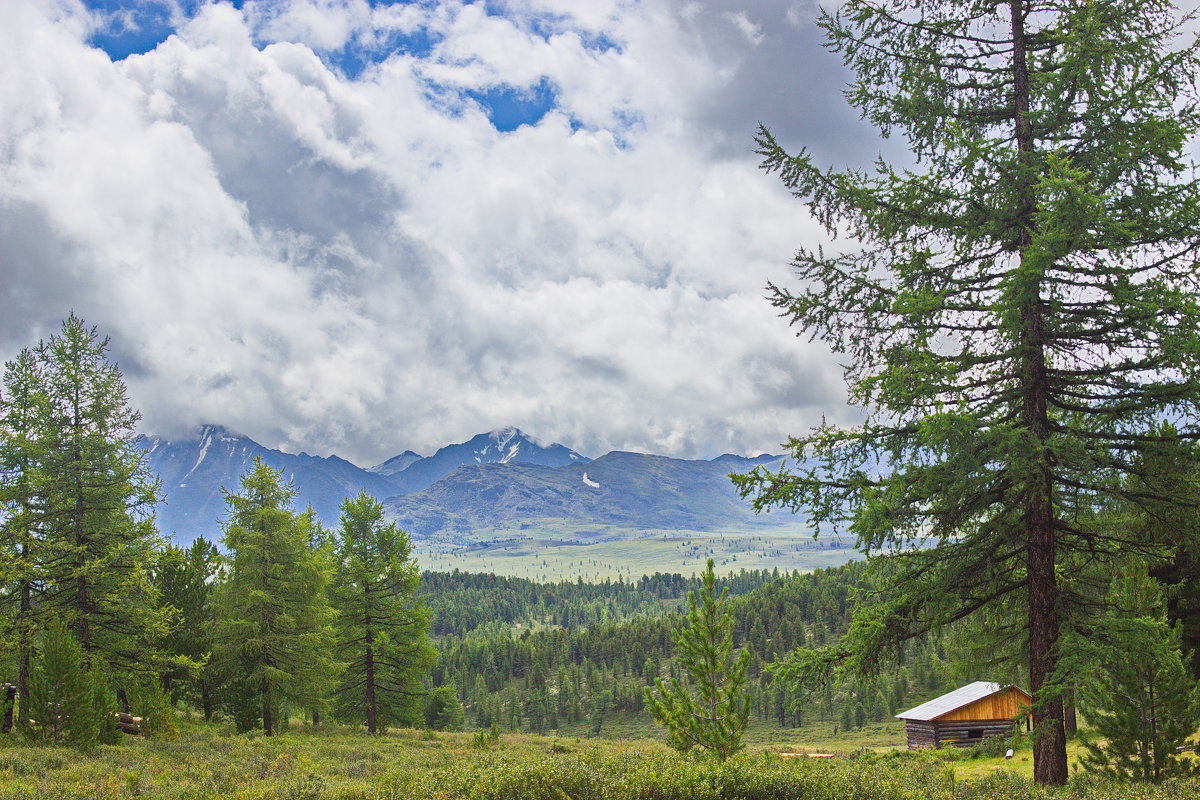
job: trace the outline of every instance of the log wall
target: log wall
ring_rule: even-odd
[[[908,720],[906,724],[907,749],[939,748],[943,746],[968,747],[979,744],[986,738],[996,736],[1008,737],[1013,731],[1014,723],[1010,720],[969,720],[925,722]]]
[[[907,746],[909,750],[922,749],[930,749],[938,747],[935,723],[930,722],[907,720],[906,725]]]

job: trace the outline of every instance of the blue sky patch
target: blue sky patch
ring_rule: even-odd
[[[555,106],[557,96],[554,86],[546,78],[542,78],[534,87],[520,89],[509,86],[496,87],[485,90],[467,90],[466,95],[481,105],[496,129],[503,132],[511,131],[525,124],[535,125]]]
[[[100,12],[108,17],[108,24],[93,34],[89,41],[91,45],[100,48],[115,62],[129,55],[145,53],[153,50],[174,32],[171,7],[165,3],[153,3],[142,0],[86,0],[85,5],[89,10]],[[194,14],[199,4],[198,0],[183,0],[179,4],[183,13],[189,16]],[[235,6],[241,7],[241,0],[236,0]]]
[[[433,36],[427,29],[419,29],[411,33],[403,33],[391,31],[386,39],[367,48],[353,38],[342,50],[319,53],[323,60],[347,78],[353,80],[357,79],[368,66],[382,62],[392,55],[398,53],[420,58],[428,57],[437,43],[441,40],[441,36]]]

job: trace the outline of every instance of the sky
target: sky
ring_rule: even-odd
[[[51,335],[72,310],[109,337],[146,432],[182,439],[202,423],[222,424],[269,446],[374,464],[408,448],[423,453],[507,424],[594,457],[617,448],[690,458],[780,451],[779,442],[820,422],[852,419],[837,358],[788,327],[764,298],[768,280],[788,284],[791,252],[825,236],[798,200],[758,167],[752,136],[761,121],[792,151],[804,146],[833,167],[867,164],[884,146],[841,97],[850,76],[822,45],[811,0],[536,0],[396,3],[337,0],[215,2],[132,0],[3,0],[0,11],[0,359]]]

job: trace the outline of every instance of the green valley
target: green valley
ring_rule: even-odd
[[[690,574],[702,571],[706,558],[713,558],[719,575],[745,570],[776,569],[786,572],[803,571],[839,565],[862,557],[847,537],[812,537],[808,528],[800,525],[763,526],[719,531],[634,529],[598,525],[566,524],[556,520],[541,526],[535,523],[476,530],[454,542],[418,542],[416,548],[422,568],[435,571],[489,572],[546,581],[574,580],[578,576],[590,581],[621,577],[627,580],[656,572]]]

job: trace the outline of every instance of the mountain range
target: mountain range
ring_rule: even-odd
[[[246,437],[215,425],[205,425],[192,437],[170,440],[153,435],[139,438],[152,470],[158,474],[166,499],[157,510],[160,530],[181,543],[201,535],[217,540],[225,513],[224,491],[237,489],[240,477],[257,457],[284,474],[297,490],[296,508],[311,506],[323,524],[337,525],[342,500],[364,490],[385,502],[386,513],[417,538],[468,534],[473,530],[506,526],[611,525],[625,528],[706,530],[795,520],[791,515],[756,516],[735,491],[727,475],[780,459],[771,455],[749,458],[728,454],[706,461],[616,451],[592,460],[561,444],[545,444],[512,426],[477,435],[466,442],[448,445],[426,457],[409,450],[365,470],[337,456],[322,457],[271,450]]]

